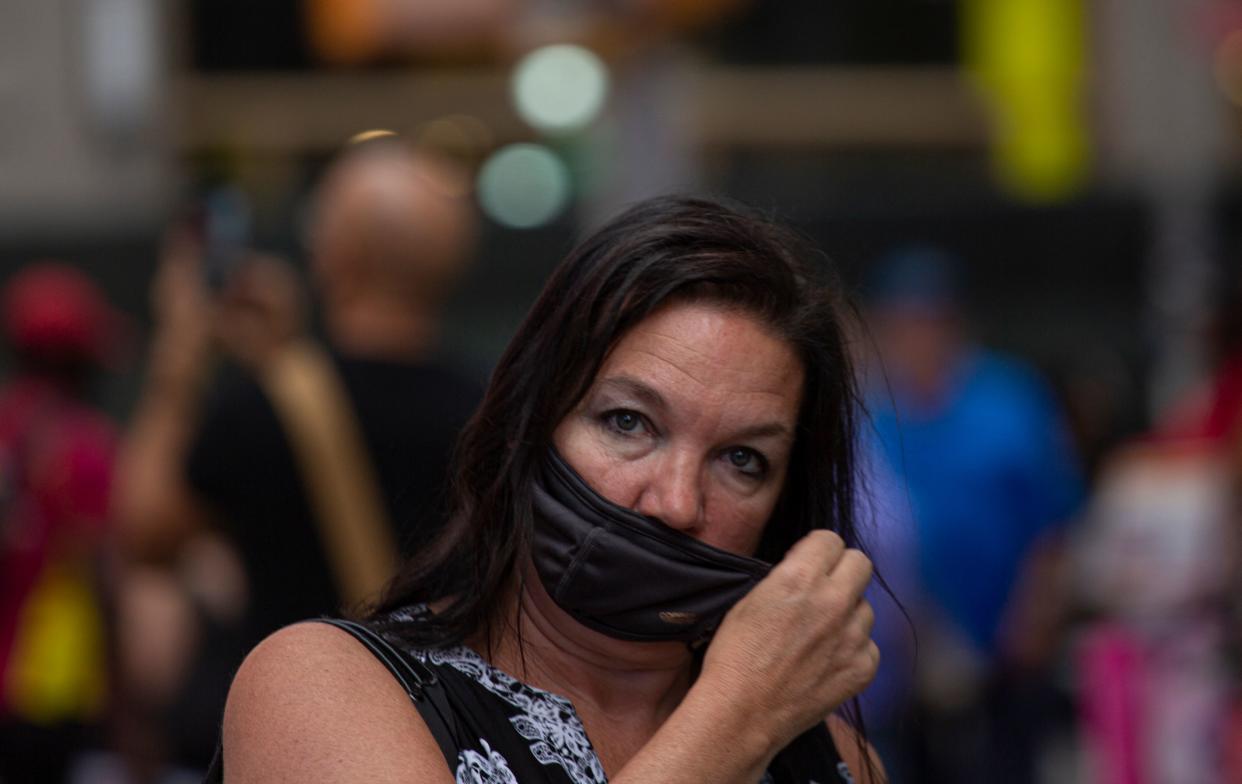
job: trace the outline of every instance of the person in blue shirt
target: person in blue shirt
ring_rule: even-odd
[[[880,454],[908,495],[913,520],[919,594],[909,604],[920,630],[921,680],[935,686],[932,701],[978,710],[990,699],[1008,702],[993,689],[998,673],[1029,667],[1038,621],[1029,615],[1029,575],[1048,545],[1073,516],[1083,494],[1083,482],[1066,423],[1049,386],[1024,363],[977,346],[968,340],[961,313],[961,283],[955,259],[937,248],[915,247],[893,252],[876,267],[868,292],[868,321],[880,361],[868,380],[868,406]],[[964,754],[963,766],[984,765],[984,755]],[[1008,753],[1004,770],[1019,767],[1020,752]],[[979,773],[981,780],[997,780],[998,768]],[[952,770],[954,781],[970,780],[969,774]]]

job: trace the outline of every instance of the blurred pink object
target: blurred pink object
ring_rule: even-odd
[[[1080,693],[1083,732],[1098,784],[1146,784],[1142,773],[1140,722],[1144,714],[1142,703],[1142,646],[1121,626],[1104,626],[1091,630],[1078,649],[1078,668],[1083,686]]]
[[[105,365],[115,360],[123,337],[123,317],[107,301],[99,287],[85,275],[72,267],[54,262],[40,262],[28,266],[16,273],[5,285],[0,306],[6,338],[13,347],[27,352],[42,353],[61,358],[81,357]]]
[[[1091,781],[1107,784],[1221,784],[1225,733],[1230,694],[1225,641],[1227,619],[1220,609],[1230,595],[1237,567],[1233,539],[1233,480],[1228,461],[1205,440],[1152,440],[1119,451],[1102,474],[1076,549],[1081,595],[1101,617],[1086,628],[1078,655],[1084,740],[1095,769]]]

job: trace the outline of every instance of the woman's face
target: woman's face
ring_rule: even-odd
[[[804,369],[794,350],[750,314],[710,304],[677,303],[662,308],[628,332],[614,347],[579,406],[559,424],[552,438],[562,457],[599,493],[612,502],[654,517],[710,545],[747,556],[755,551],[784,484],[802,396]]]

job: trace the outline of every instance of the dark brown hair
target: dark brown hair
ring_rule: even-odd
[[[627,331],[661,306],[674,301],[711,301],[750,312],[796,349],[805,365],[805,390],[786,483],[756,556],[774,562],[797,540],[814,528],[834,529],[850,546],[859,546],[855,520],[856,422],[860,410],[846,338],[843,292],[828,264],[789,230],[749,210],[705,198],[661,197],[634,206],[580,243],[554,272],[495,368],[483,402],[461,435],[452,466],[453,500],[444,535],[405,565],[376,610],[376,620],[410,604],[441,600],[445,603],[427,623],[394,625],[390,632],[420,647],[453,645],[481,632],[490,643],[499,611],[510,596],[529,552],[534,523],[531,488],[537,468],[550,446],[553,430],[584,396],[609,351]]]

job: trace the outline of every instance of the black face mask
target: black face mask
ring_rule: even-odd
[[[770,564],[709,546],[659,521],[611,503],[592,490],[553,449],[534,485],[535,529],[533,547],[533,562],[546,591],[560,607],[586,626],[618,639],[641,641],[703,641],[715,630],[728,610],[770,571]]]

